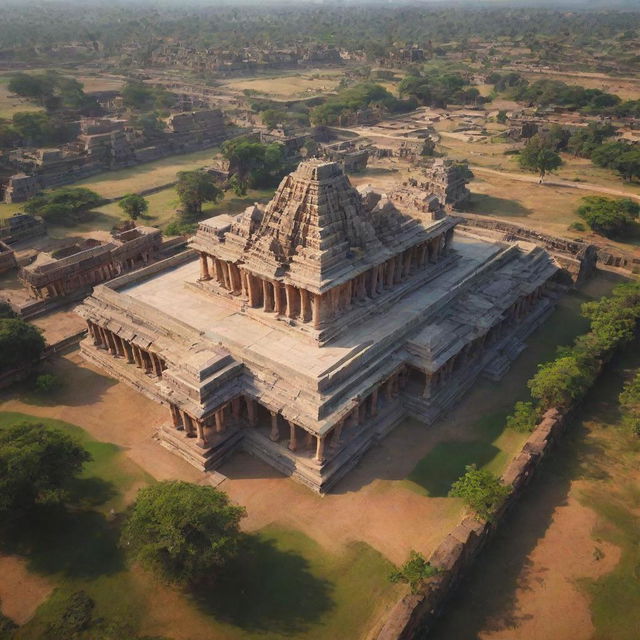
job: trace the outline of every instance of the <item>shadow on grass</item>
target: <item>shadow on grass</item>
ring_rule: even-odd
[[[510,217],[527,217],[533,212],[515,200],[497,197],[484,194],[472,193],[467,206],[466,210],[474,213]]]
[[[219,620],[236,626],[247,631],[268,632],[280,634],[300,634],[317,622],[335,605],[332,597],[333,585],[326,580],[314,576],[306,559],[297,553],[278,549],[274,541],[256,536],[247,536],[242,552],[218,577],[214,584],[195,588],[191,595],[201,610]]]
[[[451,487],[452,483],[465,473],[465,466],[475,464],[479,467],[486,465],[500,452],[499,448],[487,442],[479,441],[454,441],[437,443],[428,454],[420,460],[409,475],[407,479],[424,488],[430,497],[446,497]]]
[[[42,574],[60,574],[70,578],[91,579],[120,572],[124,567],[123,555],[118,546],[119,530],[115,523],[109,522],[103,514],[90,510],[75,510],[57,505],[38,507],[30,514],[5,526],[0,547],[2,553],[21,555],[27,559],[29,570]]]

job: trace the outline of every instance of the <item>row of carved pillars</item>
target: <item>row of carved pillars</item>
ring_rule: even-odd
[[[368,298],[373,300],[384,292],[405,281],[429,263],[436,263],[446,250],[447,234],[442,235],[410,248],[398,255],[391,258],[384,263],[377,265],[346,283],[333,288],[324,295],[321,304],[323,308],[323,319],[329,319],[351,309],[354,303],[363,302]]]
[[[268,280],[257,276],[245,270],[230,262],[224,261],[204,253],[200,253],[200,280],[206,280],[215,279],[220,286],[236,296],[241,296],[247,300],[250,307],[255,308],[263,308],[266,312],[312,324],[318,329],[321,320],[320,313],[320,297],[306,290],[275,280]]]
[[[546,284],[539,287],[533,292],[516,300],[504,314],[504,319],[493,327],[484,335],[467,344],[464,348],[445,363],[437,371],[430,373],[425,371],[425,384],[422,397],[428,400],[436,390],[450,379],[452,374],[464,365],[470,364],[484,349],[486,345],[496,341],[517,322],[529,313],[543,295],[546,288]]]
[[[108,351],[115,357],[122,357],[126,359],[129,364],[134,364],[143,370],[147,373],[152,374],[158,377],[162,377],[162,371],[167,368],[166,363],[158,354],[144,349],[123,339],[115,333],[96,324],[91,321],[87,321],[89,332],[94,342],[94,345]]]
[[[117,271],[113,263],[107,263],[82,274],[74,274],[74,277],[79,279],[79,283],[76,288],[86,285],[93,285],[111,279],[117,275]],[[73,291],[68,291],[69,280],[65,279],[60,279],[40,287],[30,285],[32,293],[37,299],[44,299],[66,295]]]

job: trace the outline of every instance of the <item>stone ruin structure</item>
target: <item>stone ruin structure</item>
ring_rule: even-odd
[[[104,282],[121,274],[148,264],[154,259],[161,246],[162,238],[160,230],[149,227],[139,227],[128,225],[126,229],[113,232],[111,242],[104,243],[97,240],[86,240],[81,244],[75,244],[51,253],[40,253],[32,264],[24,267],[20,272],[20,279],[32,297],[38,300],[46,300],[85,293],[94,285]]]
[[[215,146],[226,139],[231,132],[221,111],[216,108],[196,112],[174,114],[166,120],[166,130],[162,132],[150,143],[137,134],[127,121],[113,118],[86,118],[80,122],[80,132],[75,141],[57,149],[20,149],[10,153],[10,162],[18,172],[9,178],[3,189],[3,200],[8,203],[25,201],[44,189],[53,188],[72,183],[105,171],[128,167],[166,157],[174,154],[190,152]]]
[[[321,146],[322,157],[326,160],[339,163],[346,173],[354,173],[365,170],[367,166],[370,153],[369,148],[363,145],[359,147],[352,141],[343,141]]]
[[[513,358],[524,348],[523,340],[554,308],[556,264],[544,250],[530,243],[493,242],[455,231],[458,219],[443,214],[403,213],[389,199],[371,190],[354,189],[338,164],[314,159],[284,178],[269,205],[252,206],[225,224],[214,218],[201,222],[191,246],[198,256],[182,254],[98,286],[77,310],[87,321],[89,334],[80,346],[84,357],[167,408],[167,419],[158,432],[161,444],[203,470],[213,468],[240,447],[318,492],[324,492],[357,463],[366,450],[409,414],[428,425],[451,406],[481,373],[495,379],[505,374]]]
[[[34,216],[22,213],[17,213],[9,217],[0,221],[0,240],[8,244],[12,244],[24,240],[40,236],[46,234],[46,225],[43,219],[38,216]]]
[[[17,267],[17,264],[14,251],[6,244],[0,240],[0,274],[4,273],[13,269]]]
[[[419,178],[410,179],[411,186],[417,187],[428,194],[437,196],[445,208],[450,211],[461,206],[468,200],[470,193],[466,186],[470,181],[472,177],[471,173],[466,165],[442,158],[437,158],[430,161],[424,168],[422,174]]]

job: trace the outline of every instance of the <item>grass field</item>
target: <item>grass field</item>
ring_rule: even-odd
[[[527,380],[535,373],[538,363],[554,358],[557,346],[570,344],[575,337],[587,329],[588,323],[580,314],[580,305],[587,300],[604,295],[614,283],[604,278],[592,282],[587,292],[573,292],[562,298],[552,316],[527,341],[528,347],[512,367],[503,380],[498,383],[482,380],[476,386],[458,411],[444,421],[465,422],[464,437],[439,442],[415,467],[405,482],[408,487],[432,497],[445,497],[453,482],[463,474],[466,465],[475,464],[498,475],[502,473],[513,456],[521,447],[528,436],[505,428],[505,418],[511,413],[514,403],[528,398]],[[483,411],[484,406],[478,406],[480,399],[490,410]]]
[[[331,69],[327,68],[303,73],[286,74],[275,77],[261,77],[249,79],[234,80],[222,83],[225,88],[241,92],[248,90],[255,91],[264,96],[284,100],[298,97],[304,98],[328,92],[334,91],[344,73],[343,69]]]
[[[386,580],[393,566],[376,551],[362,542],[348,544],[344,553],[331,554],[300,532],[274,524],[247,537],[244,553],[221,574],[215,586],[205,591],[186,593],[158,583],[154,577],[129,562],[118,544],[120,513],[134,497],[137,489],[153,481],[116,446],[94,440],[78,427],[61,421],[39,418],[20,413],[0,412],[0,428],[21,421],[34,421],[63,431],[78,439],[94,457],[72,489],[75,507],[43,509],[1,544],[2,553],[25,557],[30,572],[47,577],[55,586],[53,593],[38,609],[34,617],[18,631],[15,637],[20,640],[35,640],[41,638],[52,621],[59,617],[70,594],[83,589],[96,603],[95,617],[103,618],[126,634],[151,633],[181,640],[203,637],[238,639],[271,639],[290,637],[320,640],[329,637],[358,637],[363,634],[379,607],[390,603],[399,590]]]

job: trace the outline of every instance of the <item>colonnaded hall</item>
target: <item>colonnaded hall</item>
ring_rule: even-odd
[[[367,449],[409,415],[428,427],[482,375],[498,380],[524,346],[524,339],[553,309],[558,267],[547,251],[530,243],[490,241],[456,229],[460,219],[447,215],[434,197],[391,196],[353,187],[337,163],[309,160],[283,179],[272,200],[265,206],[254,205],[236,217],[220,216],[200,223],[190,250],[99,285],[78,309],[90,328],[81,352],[91,362],[167,408],[166,423],[159,427],[159,442],[202,469],[213,469],[238,448],[247,451],[316,491],[325,492],[358,462]]]

